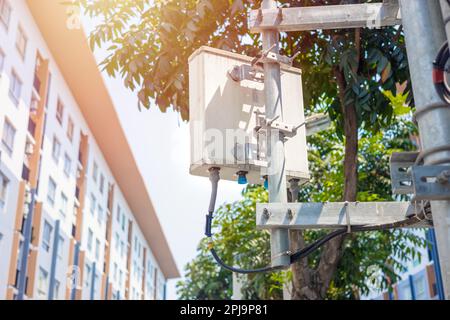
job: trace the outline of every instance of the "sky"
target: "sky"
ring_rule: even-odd
[[[181,121],[176,113],[171,110],[163,115],[155,105],[149,110],[139,111],[137,107],[137,99],[134,94],[125,89],[120,79],[112,79],[105,75],[106,82],[116,107],[120,119],[149,191],[150,196],[179,269],[182,273],[185,264],[195,257],[197,245],[204,235],[204,225],[209,203],[210,191],[210,182],[208,178],[191,176],[189,172],[190,152],[190,142],[189,125]],[[234,201],[241,198],[242,187],[235,183],[221,180],[217,204]],[[168,298],[173,299],[177,298],[175,287],[176,281],[170,281],[168,285]]]
[[[191,176],[189,172],[190,156],[190,143],[189,124],[182,121],[177,113],[170,110],[166,113],[160,112],[157,106],[153,105],[149,110],[144,109],[139,112],[136,94],[125,88],[122,79],[109,77],[106,73],[102,73],[114,103],[122,125],[146,184],[157,214],[181,274],[185,265],[195,257],[197,245],[204,236],[204,225],[209,203],[210,191],[210,182],[208,178]],[[226,202],[232,202],[241,199],[242,187],[236,183],[227,181],[220,181],[217,203],[218,206]],[[167,292],[167,299],[177,299],[176,284],[177,280],[168,281]],[[86,32],[92,30],[93,22],[84,17],[83,24]],[[99,63],[106,53],[98,49],[94,53]]]

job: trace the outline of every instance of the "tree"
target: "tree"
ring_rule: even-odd
[[[153,101],[163,111],[170,107],[180,112],[183,119],[188,120],[188,58],[200,45],[207,45],[253,56],[259,51],[260,44],[259,35],[250,34],[246,24],[248,10],[260,8],[260,1],[228,0],[127,0],[78,0],[88,14],[101,20],[90,37],[91,47],[108,45],[110,54],[101,64],[111,77],[120,73],[126,87],[137,92],[140,106],[149,108]],[[390,124],[396,111],[386,95],[396,100],[409,90],[407,62],[401,28],[390,27],[377,30],[362,29],[350,30],[334,30],[303,32],[290,32],[281,36],[281,54],[291,55],[302,49],[294,64],[304,70],[305,103],[310,110],[326,110],[335,121],[339,137],[344,141],[345,153],[343,160],[343,189],[339,200],[356,201],[358,193],[358,137],[365,131],[375,133]],[[300,299],[311,299],[324,298],[344,253],[344,236],[331,240],[324,248],[316,268],[300,273],[300,265],[294,266],[294,297]],[[300,3],[304,6],[339,4],[360,1],[338,0],[305,0]],[[303,247],[305,239],[301,233],[291,233],[295,249]],[[299,6],[299,1],[278,1],[293,6]]]
[[[398,272],[404,272],[406,262],[417,258],[416,248],[424,246],[425,240],[408,231],[401,230],[364,233],[347,239],[343,255],[324,298],[331,299],[356,299],[361,294],[367,294],[371,286],[384,290],[399,279]],[[243,200],[221,206],[217,211],[214,227],[216,234],[214,241],[215,248],[228,264],[248,268],[264,267],[270,260],[270,238],[267,232],[255,230],[255,204],[267,201],[267,191],[260,187],[251,186],[243,191]],[[360,140],[359,147],[360,153],[359,157],[360,171],[358,201],[388,201],[392,199],[389,175],[389,157],[392,152],[411,149],[410,134],[415,132],[412,123],[402,121],[379,133],[366,133]],[[312,165],[312,181],[300,194],[299,201],[338,201],[342,194],[344,146],[335,133],[329,131],[310,138],[310,161]],[[230,299],[232,295],[232,275],[218,266],[208,251],[209,240],[205,239],[200,243],[197,257],[186,266],[185,279],[178,283],[178,293],[182,299]],[[254,299],[281,299],[283,285],[293,277],[296,272],[282,273],[256,274],[244,279],[244,297]],[[301,272],[316,269],[321,257],[318,252],[301,262]],[[324,235],[324,232],[308,231],[303,234],[304,242],[311,242]]]

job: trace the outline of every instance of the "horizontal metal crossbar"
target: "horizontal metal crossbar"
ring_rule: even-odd
[[[257,204],[257,227],[260,229],[272,229],[276,228],[297,229],[338,229],[349,225],[354,226],[379,225],[396,223],[404,220],[409,216],[420,213],[422,209],[421,205],[415,205],[408,202],[378,202],[348,203],[340,202],[338,203],[291,203],[283,204],[279,203],[261,204]],[[420,225],[414,225],[414,227],[429,227],[430,225],[426,220]]]
[[[252,10],[249,17],[249,27],[252,32],[256,33],[271,29],[275,29],[281,32],[326,29],[358,28],[362,27],[377,28],[385,26],[400,25],[401,21],[399,5],[397,0],[389,0],[382,3],[372,3],[322,6],[303,7],[272,9]]]

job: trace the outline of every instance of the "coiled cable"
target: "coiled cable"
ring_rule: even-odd
[[[269,266],[255,269],[241,269],[227,265],[219,256],[217,252],[214,248],[212,237],[212,228],[213,216],[215,209],[218,188],[218,184],[220,179],[220,168],[212,168],[209,170],[210,174],[210,179],[212,186],[211,196],[208,215],[206,217],[205,235],[211,239],[209,249],[213,257],[218,264],[225,269],[235,273],[246,274],[264,273],[278,271],[284,269],[283,267],[273,267]],[[427,215],[430,215],[430,210],[425,207],[425,205],[422,205],[421,213],[413,215],[402,221],[389,224],[379,225],[355,226],[350,227],[351,233],[385,230],[408,227],[427,219]],[[292,264],[302,259],[307,257],[328,242],[337,237],[349,233],[348,228],[333,231],[304,248],[290,255],[290,263]]]

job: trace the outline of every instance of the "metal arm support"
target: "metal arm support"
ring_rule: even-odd
[[[345,227],[365,226],[369,225],[373,226],[391,224],[402,221],[411,216],[418,215],[426,210],[426,218],[419,224],[414,225],[411,227],[432,227],[431,218],[426,203],[392,202],[355,203],[343,202],[337,203],[293,203],[283,204],[279,203],[261,204],[257,204],[257,227],[260,229],[268,229],[281,228],[293,230],[312,229],[339,229]]]
[[[397,0],[389,0],[382,3],[372,3],[324,6],[301,7],[289,8],[278,8],[254,10],[250,13],[249,22],[249,27],[251,32],[258,33],[267,30],[276,30],[280,32],[297,31],[303,31],[321,29],[358,28],[363,27],[376,28],[401,24],[401,19],[399,11],[399,5]]]

